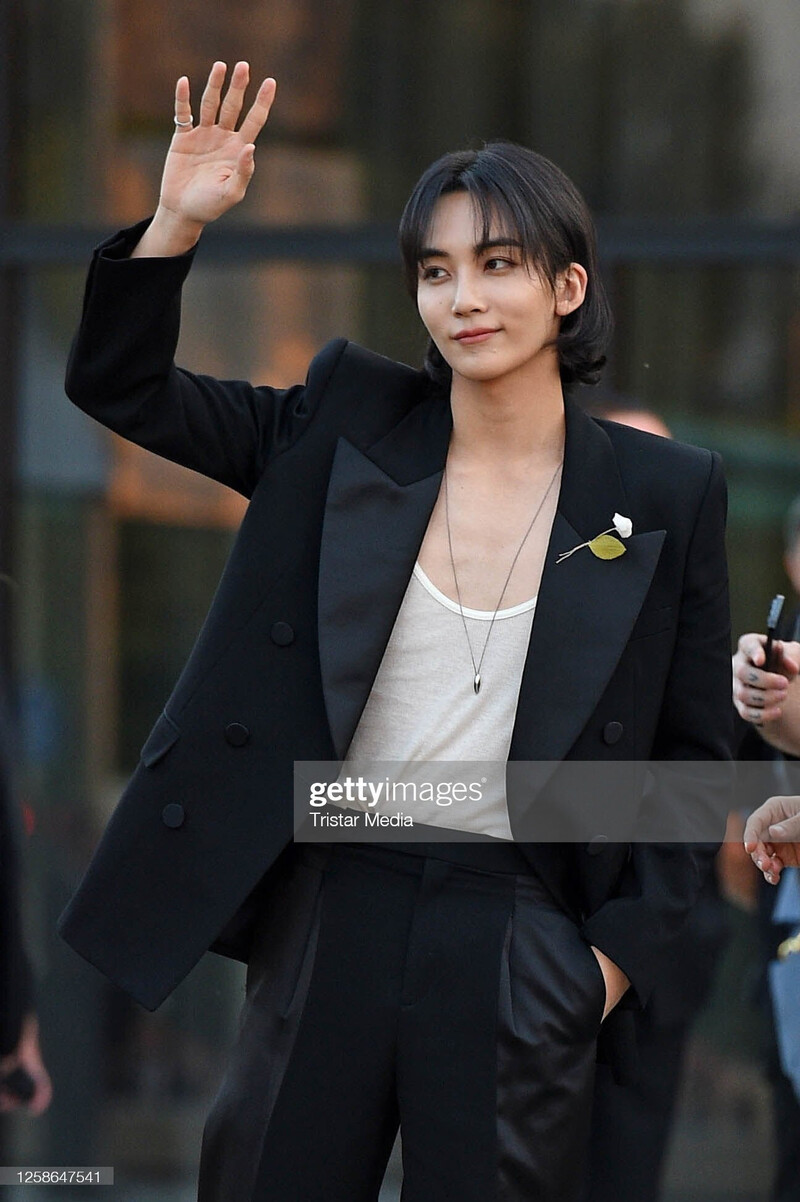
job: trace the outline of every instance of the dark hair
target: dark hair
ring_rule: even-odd
[[[500,223],[502,231],[521,241],[525,257],[554,288],[558,274],[574,261],[585,267],[589,279],[584,303],[562,320],[556,343],[562,385],[596,383],[606,360],[605,352],[613,329],[613,320],[597,265],[596,242],[593,220],[578,189],[554,163],[529,149],[503,139],[486,143],[482,149],[453,152],[442,156],[423,173],[413,190],[400,219],[399,238],[407,287],[412,298],[416,297],[420,259],[432,222],[435,205],[442,195],[463,191],[470,195],[482,222],[481,239],[489,239],[493,218]],[[425,371],[440,384],[449,388],[453,372],[431,339],[425,357]]]

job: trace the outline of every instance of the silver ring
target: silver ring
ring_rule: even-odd
[[[177,127],[186,128],[193,126],[193,118],[191,117],[186,121],[180,121],[175,115],[174,119],[174,123]]]

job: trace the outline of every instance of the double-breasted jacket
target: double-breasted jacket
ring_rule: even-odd
[[[293,837],[293,761],[343,759],[382,658],[439,490],[452,426],[449,397],[424,373],[339,338],[326,344],[311,362],[305,383],[283,389],[212,379],[174,366],[182,287],[193,253],[171,259],[128,259],[144,225],[110,238],[94,255],[67,375],[67,393],[84,411],[130,440],[236,489],[250,502],[206,621],[59,928],[78,952],[150,1009],[160,1004],[209,947],[246,960],[249,918],[266,874]],[[723,760],[730,755],[730,638],[724,541],[725,489],[718,455],[591,418],[566,398],[566,461],[521,683],[508,761]],[[602,827],[580,843],[520,842],[525,856],[586,937],[622,967],[632,981],[628,1008],[645,1003],[669,942],[696,898],[712,848],[606,841]],[[557,555],[609,527],[614,512],[631,517],[634,531],[619,559],[602,561],[585,549],[556,566]],[[512,830],[524,829],[525,791],[509,802]]]

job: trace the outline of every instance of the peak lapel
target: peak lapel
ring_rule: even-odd
[[[325,703],[337,757],[344,758],[378,670],[417,557],[440,486],[452,425],[450,405],[436,394],[429,394],[380,440],[363,452],[344,437],[339,439],[329,481],[320,552],[318,612],[320,660]]]
[[[611,440],[602,428],[567,398],[565,458],[561,492],[547,553],[521,685],[509,760],[559,760],[565,756],[590,717],[621,656],[652,579],[665,534],[664,530],[634,534],[624,542],[626,553],[611,561],[599,560],[585,547],[558,565],[558,555],[610,528],[615,511],[631,518],[636,529],[636,513],[630,513]]]

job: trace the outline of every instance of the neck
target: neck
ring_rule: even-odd
[[[563,391],[558,373],[527,370],[517,376],[488,381],[476,381],[454,374],[450,397],[453,422],[450,452],[462,460],[489,466],[500,464],[507,470],[515,465],[524,466],[555,464],[563,457],[565,424]]]

